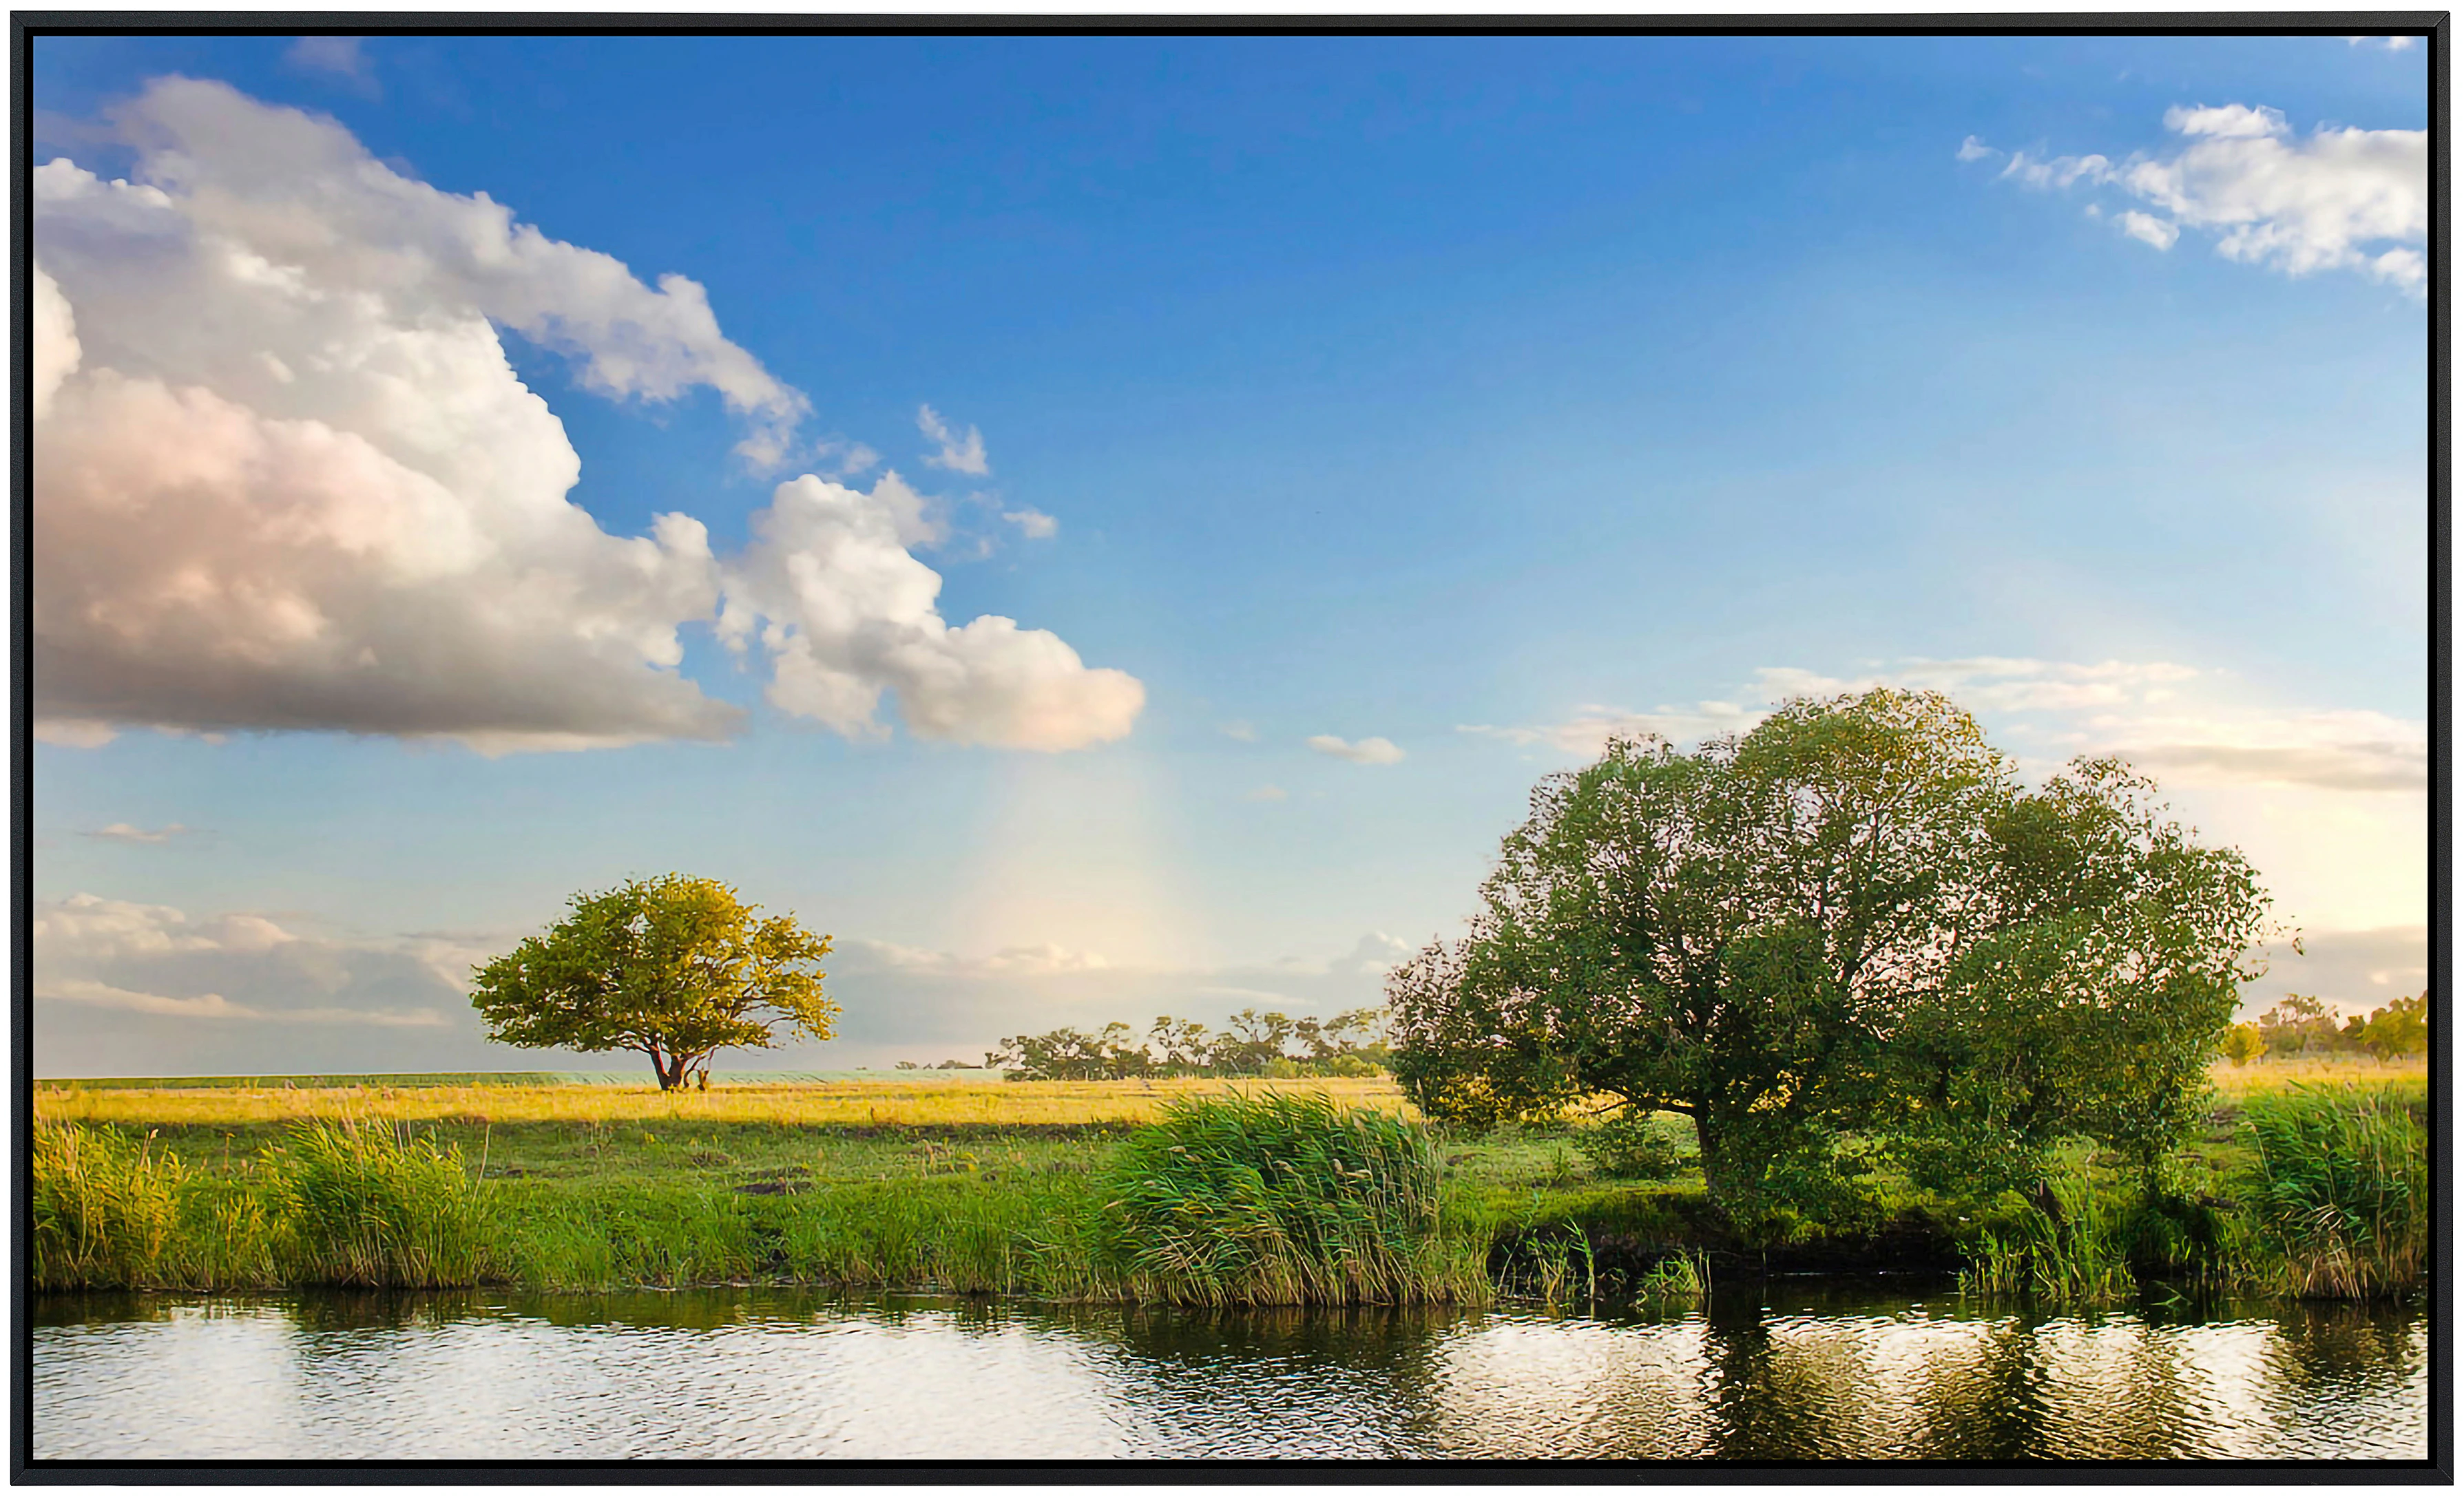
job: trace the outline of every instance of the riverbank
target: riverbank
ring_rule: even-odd
[[[888,1080],[665,1093],[647,1088],[363,1085],[317,1089],[36,1089],[37,1121],[110,1131],[163,1177],[167,1209],[132,1214],[128,1233],[159,1232],[160,1248],[101,1257],[53,1287],[131,1286],[194,1289],[287,1287],[304,1269],[275,1251],[275,1183],[307,1122],[348,1119],[365,1133],[453,1161],[429,1178],[466,1180],[474,1221],[460,1246],[439,1236],[429,1258],[483,1280],[541,1291],[760,1283],[1089,1298],[1114,1292],[1086,1227],[1105,1206],[1103,1174],[1129,1133],[1177,1098],[1223,1094],[1327,1094],[1338,1105],[1410,1115],[1392,1082],[1375,1080],[966,1084]],[[1831,1220],[1783,1220],[1747,1237],[1709,1212],[1694,1168],[1657,1180],[1612,1177],[1587,1153],[1580,1124],[1438,1133],[1437,1280],[1456,1296],[1693,1293],[1703,1282],[1768,1272],[1976,1271],[2028,1238],[2027,1207],[2008,1199],[1990,1210],[1926,1196],[1882,1176]],[[2426,1072],[2366,1064],[2220,1072],[2220,1104],[2181,1163],[2181,1210],[2152,1218],[2116,1173],[2075,1158],[2096,1251],[2123,1271],[2073,1288],[2110,1293],[2122,1280],[2265,1288],[2265,1255],[2237,1210],[2255,1156],[2246,1108],[2287,1085],[2366,1088],[2418,1103]]]

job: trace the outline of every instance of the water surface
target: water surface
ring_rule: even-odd
[[[2427,1321],[2418,1308],[2238,1306],[2056,1314],[1891,1288],[1779,1285],[1727,1289],[1697,1311],[1660,1315],[1551,1313],[1541,1309],[1196,1312],[900,1295],[855,1298],[759,1289],[596,1295],[309,1295],[243,1299],[87,1296],[34,1301],[33,1448],[36,1459],[1406,1457],[1829,1459],[2427,1458]]]

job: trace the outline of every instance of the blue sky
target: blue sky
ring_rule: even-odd
[[[34,69],[38,182],[35,248],[70,352],[37,373],[37,1071],[59,1074],[529,1063],[479,1045],[452,979],[589,888],[674,868],[715,875],[836,935],[845,1038],[782,1064],[928,1060],[1058,1023],[1374,1001],[1381,964],[1456,925],[1537,775],[1580,762],[1612,726],[1688,737],[1746,723],[1782,694],[1884,679],[1950,689],[2031,768],[2092,748],[2129,751],[2204,831],[2250,850],[2314,955],[2274,982],[2364,1007],[2420,983],[2426,921],[2427,355],[2419,275],[2425,50],[2339,39],[41,39]]]

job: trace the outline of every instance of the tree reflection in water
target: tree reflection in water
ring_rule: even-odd
[[[592,1455],[1440,1457],[1799,1460],[2412,1456],[2427,1449],[2427,1326],[2418,1306],[2189,1305],[2063,1315],[1877,1284],[1812,1286],[1731,1284],[1685,1313],[1548,1314],[1535,1308],[1215,1311],[761,1288],[558,1295],[316,1293],[250,1300],[122,1295],[34,1300],[37,1456]]]

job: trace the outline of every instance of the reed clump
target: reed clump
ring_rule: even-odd
[[[154,1149],[152,1138],[133,1139],[118,1131],[42,1124],[33,1137],[32,1276],[38,1291],[70,1288],[139,1288],[164,1286],[170,1273],[166,1258],[177,1234],[178,1211],[175,1194],[187,1177],[175,1155]]]
[[[1199,1305],[1400,1304],[1480,1296],[1483,1285],[1476,1254],[1458,1249],[1439,1232],[1439,1157],[1423,1126],[1362,1109],[1339,1109],[1324,1094],[1268,1094],[1177,1100],[1165,1108],[1161,1122],[1131,1134],[1102,1178],[1092,1230],[1094,1266],[1112,1279],[1118,1296],[1139,1301]]]
[[[2387,1088],[2294,1087],[2249,1102],[2245,1120],[2256,1157],[2243,1183],[2243,1194],[2268,1245],[2280,1255],[2286,1289],[2304,1297],[2366,1298],[2399,1291],[2421,1281],[2430,1240],[2430,1193],[2426,1129],[2411,1108]]]
[[[2020,1296],[2055,1304],[2098,1304],[2128,1296],[2139,1287],[2127,1258],[2129,1224],[2123,1212],[2098,1194],[2084,1171],[2056,1175],[2045,1181],[2038,1198],[1983,1229],[1968,1248],[1969,1265],[1958,1276],[1961,1293],[1989,1297]]]
[[[286,1144],[269,1159],[272,1205],[285,1229],[282,1253],[294,1282],[352,1287],[431,1287],[465,1286],[478,1282],[493,1267],[489,1204],[458,1147],[439,1147],[432,1135],[407,1139],[394,1126],[346,1117],[334,1121],[304,1121],[294,1128]]]

